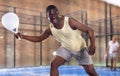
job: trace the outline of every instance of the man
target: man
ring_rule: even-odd
[[[49,5],[46,9],[46,16],[47,18],[50,22],[50,27],[49,27],[39,36],[27,36],[20,33],[19,32],[16,36],[15,34],[16,38],[21,37],[23,39],[24,39],[34,42],[40,42],[47,38],[51,35],[59,42],[61,43],[61,47],[57,50],[54,53],[55,56],[54,57],[51,62],[50,76],[59,76],[58,69],[59,66],[65,63],[70,60],[71,57],[73,57],[78,61],[79,65],[82,65],[87,73],[91,76],[98,76],[96,72],[95,71],[92,60],[90,56],[91,54],[92,56],[95,52],[95,42],[94,31],[90,28],[75,20],[75,19],[64,16],[59,16],[59,13],[57,7],[53,5]],[[85,42],[85,40],[81,37],[80,32],[80,31],[87,33],[89,35],[91,44],[90,45],[88,49]]]
[[[107,56],[110,56],[111,67],[110,65],[112,71],[112,69],[115,70],[116,70],[117,57],[117,53],[119,49],[119,44],[115,35],[114,37],[113,35],[112,40],[109,41],[107,51]]]

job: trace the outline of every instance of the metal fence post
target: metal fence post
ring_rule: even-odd
[[[106,46],[105,50],[107,47],[108,40],[107,37],[108,32],[107,27],[107,3],[105,1],[105,42]],[[106,57],[106,67],[108,67],[108,57]]]
[[[40,65],[42,65],[42,42],[40,42]],[[42,13],[40,11],[40,33],[42,33]]]

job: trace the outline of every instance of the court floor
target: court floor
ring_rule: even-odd
[[[14,68],[0,69],[0,76],[49,76],[50,67],[48,66],[41,66],[39,67],[33,67],[19,68]],[[60,73],[59,71],[60,75],[61,76],[88,76],[82,67],[76,66],[63,66],[59,67],[59,69]],[[101,67],[95,67],[96,70],[99,75],[100,76],[120,76],[120,68],[116,68],[118,69],[115,71],[110,70],[109,68]]]

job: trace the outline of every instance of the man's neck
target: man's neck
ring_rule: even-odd
[[[63,18],[59,18],[58,21],[58,23],[57,24],[53,24],[56,29],[61,29],[63,27],[64,23]]]

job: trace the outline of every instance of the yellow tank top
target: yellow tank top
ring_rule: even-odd
[[[50,27],[52,34],[57,41],[61,43],[61,46],[69,50],[74,51],[79,51],[87,46],[86,45],[86,44],[84,39],[83,39],[79,30],[74,30],[70,27],[69,23],[69,19],[70,18],[66,17],[64,19],[64,24],[62,28],[60,29],[56,29],[51,22]]]

